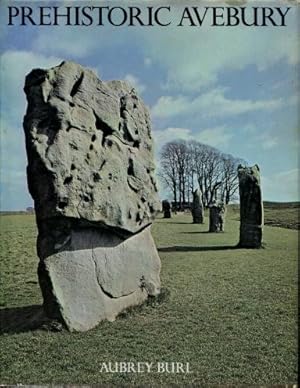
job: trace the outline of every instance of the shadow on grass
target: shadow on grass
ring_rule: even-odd
[[[191,252],[210,251],[215,251],[230,250],[239,249],[241,248],[237,245],[233,246],[177,246],[158,248],[159,253],[160,252]]]
[[[25,332],[40,329],[49,322],[49,319],[45,316],[42,305],[32,305],[28,306],[10,308],[0,309],[0,334],[8,333],[12,334]]]
[[[50,319],[45,316],[42,304],[21,307],[5,308],[0,310],[0,335],[5,334],[15,334],[38,330],[42,330],[58,332],[66,329],[63,324],[56,320]],[[141,305],[130,307],[125,310],[118,315],[118,319],[125,319],[137,313],[141,312],[148,307],[155,308],[169,300],[170,292],[167,288],[162,288],[160,293],[156,296],[149,296]]]

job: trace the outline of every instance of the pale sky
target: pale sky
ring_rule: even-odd
[[[72,60],[95,70],[102,80],[126,79],[134,85],[150,109],[157,156],[163,144],[176,139],[196,139],[261,167],[264,199],[275,201],[299,201],[298,187],[299,167],[297,157],[299,150],[299,83],[300,57],[298,45],[299,39],[299,7],[295,6],[290,11],[287,27],[270,27],[260,28],[238,27],[178,27],[174,25],[166,28],[152,27],[91,27],[13,26],[7,27],[5,17],[5,2],[1,2],[1,96],[1,172],[0,176],[1,190],[0,210],[18,210],[33,205],[26,184],[26,156],[22,122],[26,107],[26,102],[23,88],[25,76],[33,68],[47,68],[57,65],[63,60]],[[125,7],[133,2],[123,0],[112,4]],[[184,6],[173,6],[174,18]],[[36,7],[40,2],[27,2]],[[145,7],[148,2],[144,1],[139,7]],[[93,1],[93,5],[101,3]]]

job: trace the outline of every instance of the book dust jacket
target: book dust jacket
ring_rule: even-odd
[[[299,215],[299,83],[300,55],[299,42],[300,10],[298,1],[200,1],[124,0],[38,1],[0,0],[0,245],[0,386],[7,386],[181,386],[297,386],[298,372],[297,268]]]

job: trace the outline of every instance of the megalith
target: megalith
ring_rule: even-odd
[[[38,230],[37,249],[40,260],[38,269],[39,281],[43,296],[45,313],[51,318],[61,319],[70,331],[84,331],[90,329],[103,320],[113,320],[125,308],[142,303],[149,295],[154,296],[160,293],[160,260],[152,237],[150,228],[156,214],[161,209],[154,174],[153,144],[149,113],[143,102],[134,89],[125,81],[102,82],[94,72],[72,62],[64,62],[50,70],[36,69],[27,75],[24,89],[28,103],[24,124],[28,162],[27,173],[29,190],[34,200]]]
[[[220,201],[220,202],[215,201],[209,205],[209,232],[216,232],[216,233],[220,232],[224,232],[225,218],[226,207],[225,207],[224,203]]]
[[[164,218],[171,218],[171,205],[169,201],[167,200],[163,200],[162,203],[162,208],[164,216]]]
[[[260,178],[260,170],[258,165],[254,165],[253,167],[244,167],[240,165],[238,167],[239,190],[240,200],[240,237],[239,246],[246,248],[260,248],[262,244],[263,225],[264,221],[263,212],[263,205]]]
[[[204,223],[204,210],[202,200],[202,194],[199,188],[193,192],[193,196],[192,211],[193,223],[200,224]]]

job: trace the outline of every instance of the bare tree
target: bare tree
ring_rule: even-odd
[[[197,183],[202,193],[202,203],[206,206],[215,198],[217,194],[217,190],[221,184],[222,168],[221,157],[221,153],[217,149],[207,145],[194,141],[190,142],[190,151],[192,155],[193,163],[193,167],[195,174]]]
[[[177,196],[179,183],[178,174],[177,158],[175,150],[175,146],[171,141],[163,146],[160,157],[160,165],[159,176],[163,182],[164,185],[172,191],[174,201],[177,202]]]
[[[207,153],[206,164],[204,172],[205,174],[205,196],[206,206],[208,206],[213,200],[217,199],[217,191],[219,187],[220,187],[222,183],[221,179],[222,175],[222,160],[220,151],[214,148],[208,148]]]
[[[247,165],[246,161],[242,159],[236,158],[229,154],[224,154],[222,157],[223,173],[222,177],[221,196],[222,201],[227,205],[234,197],[238,190],[238,185],[237,168],[239,164]]]
[[[190,203],[191,195],[195,188],[199,187],[202,193],[202,200],[204,205],[207,206],[214,200],[221,198],[227,205],[233,198],[238,189],[237,170],[237,165],[241,163],[241,159],[234,158],[233,156],[224,154],[215,148],[205,144],[195,141],[188,142],[178,140],[167,143],[163,147],[161,153],[161,166],[159,175],[165,186],[171,190],[175,204],[181,208]]]
[[[191,185],[194,191],[194,182],[196,179],[196,183],[200,189],[202,194],[202,202],[205,203],[204,196],[205,188],[204,190],[205,182],[205,171],[207,159],[207,146],[201,143],[192,140],[189,144],[189,150],[191,157],[192,162],[191,165],[191,169],[192,169],[191,173],[193,181],[192,185]]]
[[[159,174],[164,183],[172,192],[175,204],[178,204],[179,208],[183,208],[183,206],[189,198],[189,186],[190,178],[189,173],[191,161],[190,155],[188,149],[187,143],[184,141],[177,140],[179,141],[170,142],[164,145],[161,152],[161,166]]]

